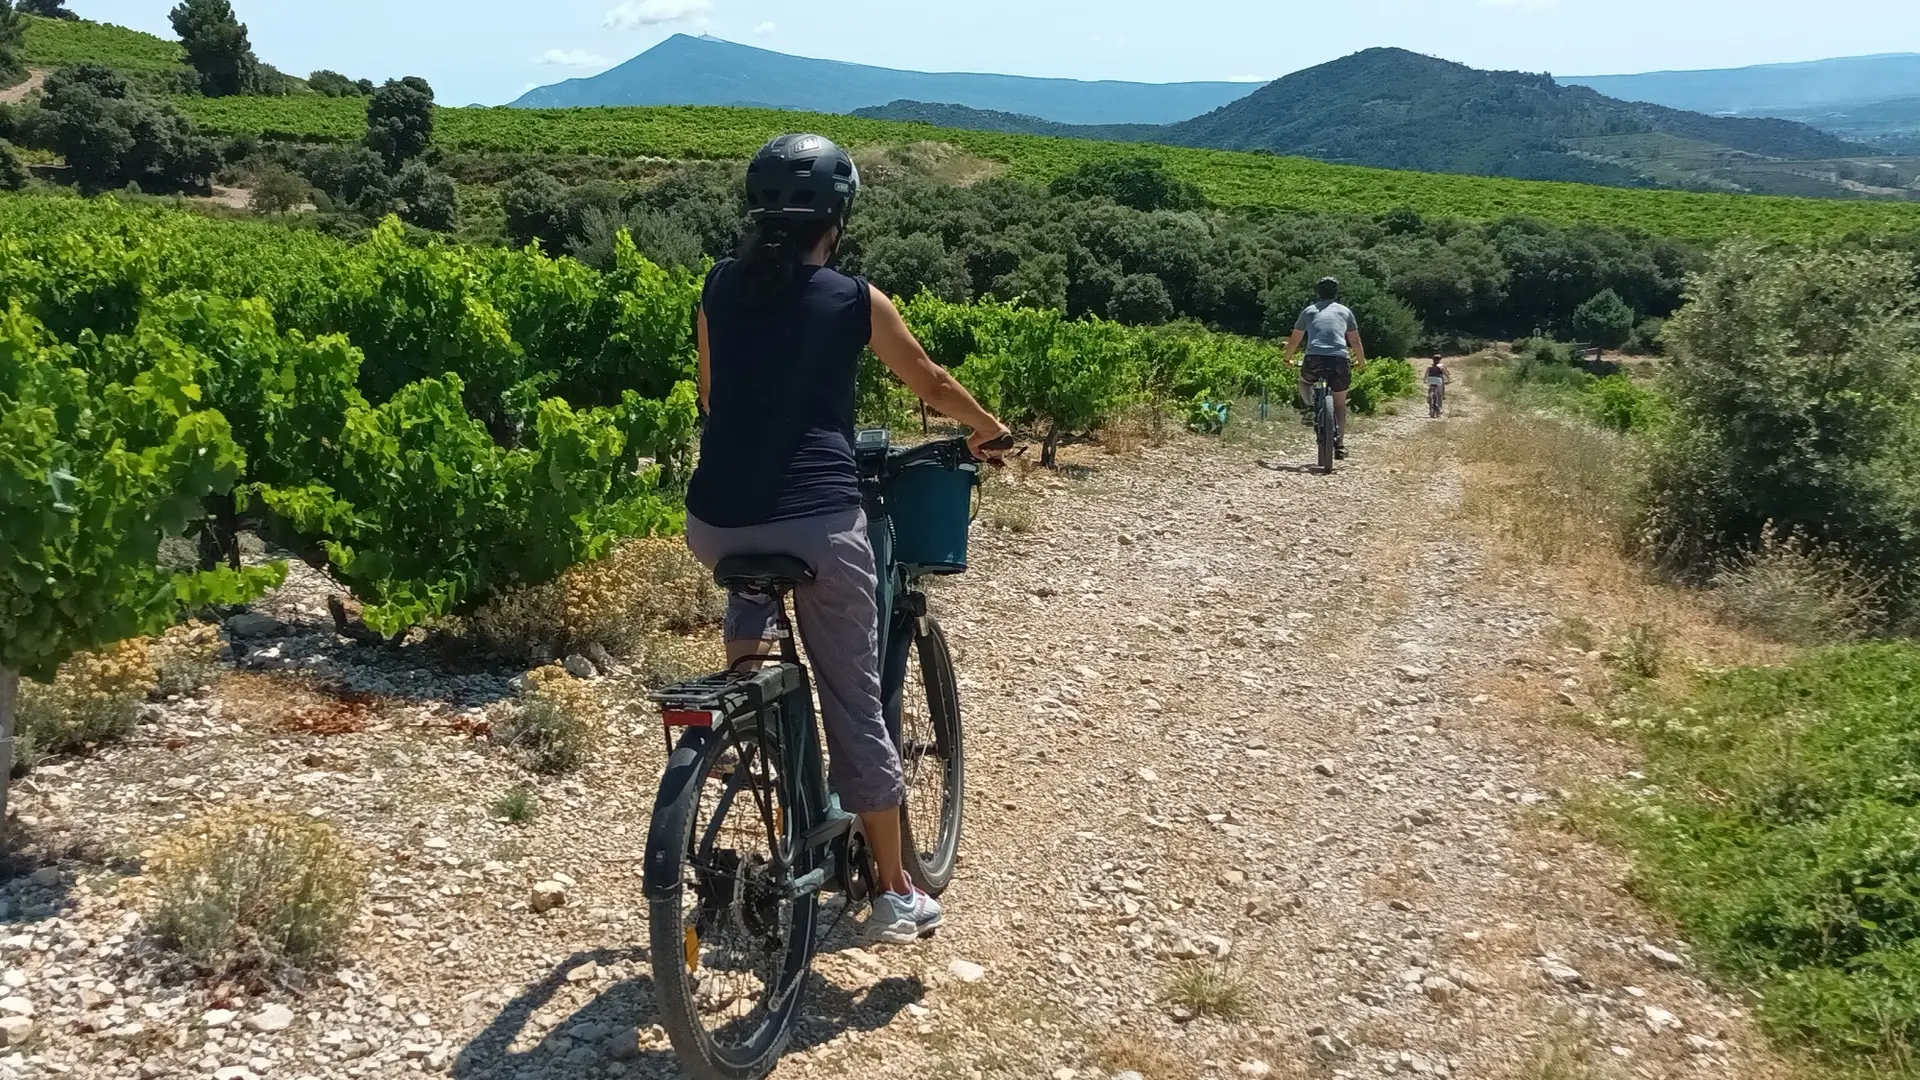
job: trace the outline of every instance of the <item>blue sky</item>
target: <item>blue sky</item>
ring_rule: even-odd
[[[754,0],[233,0],[262,58],[294,74],[329,66],[357,77],[426,76],[446,104],[501,103],[536,85],[596,72],[637,54],[675,32],[706,33],[791,53],[911,69],[1159,81],[1270,78],[1372,46],[1390,44],[1478,66],[1583,75],[1726,66],[1920,50],[1920,4],[1910,0],[1830,0],[1815,7],[1779,0],[1297,0],[841,0],[826,5]],[[172,36],[166,19],[173,0],[68,0],[81,15]]]

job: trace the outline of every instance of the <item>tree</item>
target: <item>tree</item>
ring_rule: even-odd
[[[1159,277],[1149,274],[1132,274],[1120,280],[1110,299],[1108,314],[1116,321],[1132,325],[1160,325],[1172,318],[1174,306],[1166,287]]]
[[[409,76],[399,80],[390,80],[373,93],[368,109],[365,145],[381,155],[389,170],[397,174],[405,164],[425,152],[432,140],[434,121],[434,93],[427,81],[417,76]]]
[[[0,77],[16,76],[22,68],[17,51],[25,31],[25,21],[14,9],[10,0],[0,0]]]
[[[501,189],[501,200],[506,219],[507,235],[514,245],[522,247],[537,240],[548,253],[556,253],[564,249],[570,235],[570,226],[567,187],[553,176],[540,170],[528,170],[513,176]]]
[[[1074,172],[1055,178],[1049,189],[1054,196],[1080,199],[1103,197],[1137,210],[1195,210],[1206,206],[1206,201],[1196,184],[1170,176],[1161,160],[1147,157],[1116,159],[1085,163]]]
[[[238,95],[258,90],[262,83],[261,65],[251,48],[246,26],[238,21],[228,0],[183,0],[170,13],[171,23],[185,50],[188,62],[199,75],[203,93],[211,97]]]
[[[1572,323],[1575,334],[1602,349],[1616,349],[1622,347],[1633,334],[1637,321],[1636,313],[1611,289],[1606,288],[1578,307],[1573,314]]]
[[[421,228],[444,232],[454,230],[458,217],[458,204],[456,187],[451,177],[417,160],[406,165],[395,179],[394,188],[397,204],[397,212],[404,221]]]
[[[643,207],[635,207],[623,213],[590,207],[582,216],[578,235],[568,243],[568,251],[575,259],[604,273],[616,268],[619,249],[618,238],[623,229],[640,255],[661,267],[685,270],[700,270],[706,258],[698,237],[681,223],[666,214]]]
[[[15,191],[24,188],[30,176],[12,145],[4,141],[0,141],[0,191]]]
[[[910,298],[929,291],[939,299],[963,303],[969,296],[969,281],[964,264],[951,253],[938,235],[930,232],[919,232],[904,236],[883,235],[867,245],[861,256],[860,269],[873,282],[891,295]]]
[[[250,197],[249,208],[269,213],[286,213],[302,206],[309,199],[310,189],[306,179],[277,164],[268,167],[256,178]]]
[[[143,190],[170,191],[203,189],[218,164],[218,153],[212,141],[196,133],[191,122],[167,104],[134,93],[124,78],[107,68],[86,65],[58,70],[45,83],[43,102],[29,125],[32,145],[62,154],[79,185],[97,190],[137,183]]]
[[[1421,321],[1407,304],[1368,278],[1353,272],[1351,267],[1314,265],[1305,267],[1285,277],[1266,294],[1266,335],[1282,339],[1291,333],[1302,310],[1313,301],[1315,282],[1330,272],[1341,280],[1341,302],[1354,312],[1369,358],[1409,357],[1423,332]]]
[[[19,0],[19,10],[28,14],[46,18],[75,21],[80,17],[65,7],[66,0]]]
[[[371,81],[366,79],[354,80],[337,72],[325,69],[313,71],[308,77],[307,82],[313,91],[327,97],[369,97],[374,93],[374,87]]]

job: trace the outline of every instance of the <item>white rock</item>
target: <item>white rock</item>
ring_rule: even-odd
[[[1421,991],[1431,1000],[1438,1003],[1452,1000],[1460,995],[1460,987],[1449,979],[1441,976],[1431,976],[1421,981]]]
[[[565,886],[556,881],[543,881],[533,886],[529,901],[530,908],[536,913],[546,912],[565,905],[568,899]]]
[[[1314,764],[1313,769],[1316,773],[1324,777],[1331,778],[1337,775],[1337,766],[1332,760],[1322,760]]]
[[[213,1075],[213,1080],[258,1080],[258,1075],[246,1066],[235,1065],[218,1069]]]
[[[287,1006],[276,1003],[265,1006],[262,1010],[245,1021],[245,1026],[257,1032],[272,1033],[284,1031],[291,1026],[295,1018],[294,1012]]]
[[[203,1015],[203,1021],[207,1027],[211,1028],[227,1026],[233,1022],[237,1015],[234,1011],[222,1009],[207,1010]]]
[[[1432,680],[1432,672],[1423,668],[1412,666],[1400,666],[1395,669],[1396,674],[1403,680],[1412,683],[1422,683]]]
[[[579,654],[571,654],[564,661],[565,670],[575,678],[584,679],[594,679],[599,674],[593,663],[584,656]]]
[[[27,878],[29,885],[42,888],[51,887],[59,884],[61,876],[59,870],[55,867],[42,867],[32,872]]]
[[[0,999],[0,1013],[18,1016],[31,1017],[34,1012],[34,1007],[31,1001],[24,997],[16,995]]]
[[[1660,966],[1672,969],[1678,969],[1685,966],[1685,960],[1679,955],[1649,943],[1641,943],[1639,950],[1643,956]]]
[[[1131,1070],[1127,1070],[1114,1074],[1111,1080],[1145,1080],[1145,1078],[1141,1073]]]
[[[961,959],[953,959],[948,966],[948,973],[953,977],[964,983],[977,983],[985,979],[986,971],[981,965]]]
[[[1250,1060],[1239,1064],[1237,1071],[1239,1075],[1256,1079],[1269,1077],[1273,1071],[1272,1067],[1266,1062],[1261,1060]]]
[[[248,612],[235,615],[227,621],[227,628],[232,636],[238,638],[256,638],[276,636],[286,629],[279,619],[260,613]]]
[[[450,843],[446,839],[438,837],[432,837],[425,840],[423,846],[429,850],[442,851],[446,850],[450,847]]]
[[[15,1047],[31,1036],[34,1026],[32,1020],[24,1016],[11,1015],[0,1018],[0,1048]]]
[[[1584,985],[1585,981],[1581,973],[1556,958],[1550,957],[1541,957],[1536,959],[1536,963],[1549,980],[1564,986],[1575,987]]]
[[[1649,1029],[1656,1033],[1678,1028],[1683,1026],[1682,1022],[1671,1012],[1658,1006],[1648,1005],[1644,1007],[1645,1018]]]

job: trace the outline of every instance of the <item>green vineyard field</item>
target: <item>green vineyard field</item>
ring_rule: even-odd
[[[145,33],[114,25],[80,20],[73,21],[28,17],[21,52],[23,59],[31,66],[56,66],[86,63],[108,66],[129,74],[170,76],[187,71],[181,46]]]
[[[1816,240],[1856,233],[1883,234],[1920,231],[1920,204],[1810,199],[1631,189],[1363,168],[1266,155],[967,131],[833,115],[721,106],[542,110],[496,108],[441,109],[435,139],[445,150],[688,159],[745,159],[771,134],[796,128],[814,130],[857,148],[934,139],[1006,165],[1014,176],[1043,182],[1092,161],[1121,156],[1153,155],[1218,203],[1311,212],[1376,213],[1405,206],[1427,215],[1484,220],[1523,215],[1561,224],[1591,223],[1639,229],[1650,234],[1708,240],[1744,233],[1783,240]],[[364,101],[294,96],[290,98],[179,98],[176,103],[204,127],[217,133],[301,140],[356,141],[364,131]]]

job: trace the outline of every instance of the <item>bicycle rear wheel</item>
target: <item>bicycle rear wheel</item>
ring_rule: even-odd
[[[657,799],[647,854],[651,957],[656,1005],[683,1069],[696,1080],[758,1080],[773,1070],[788,1041],[813,955],[818,894],[792,897],[790,883],[807,868],[794,862],[809,855],[797,849],[797,832],[809,817],[796,800],[800,785],[783,775],[776,746],[770,755],[757,730],[723,727],[710,731],[690,730],[671,757]]]
[[[945,891],[953,877],[962,831],[964,796],[964,745],[956,678],[947,641],[938,622],[929,617],[923,621],[925,629],[914,637],[902,699],[899,748],[908,792],[902,809],[903,853],[906,870],[920,889],[936,897]]]
[[[1318,464],[1323,473],[1331,474],[1334,468],[1336,437],[1336,416],[1331,393],[1323,389],[1316,391],[1316,431],[1318,442]]]

